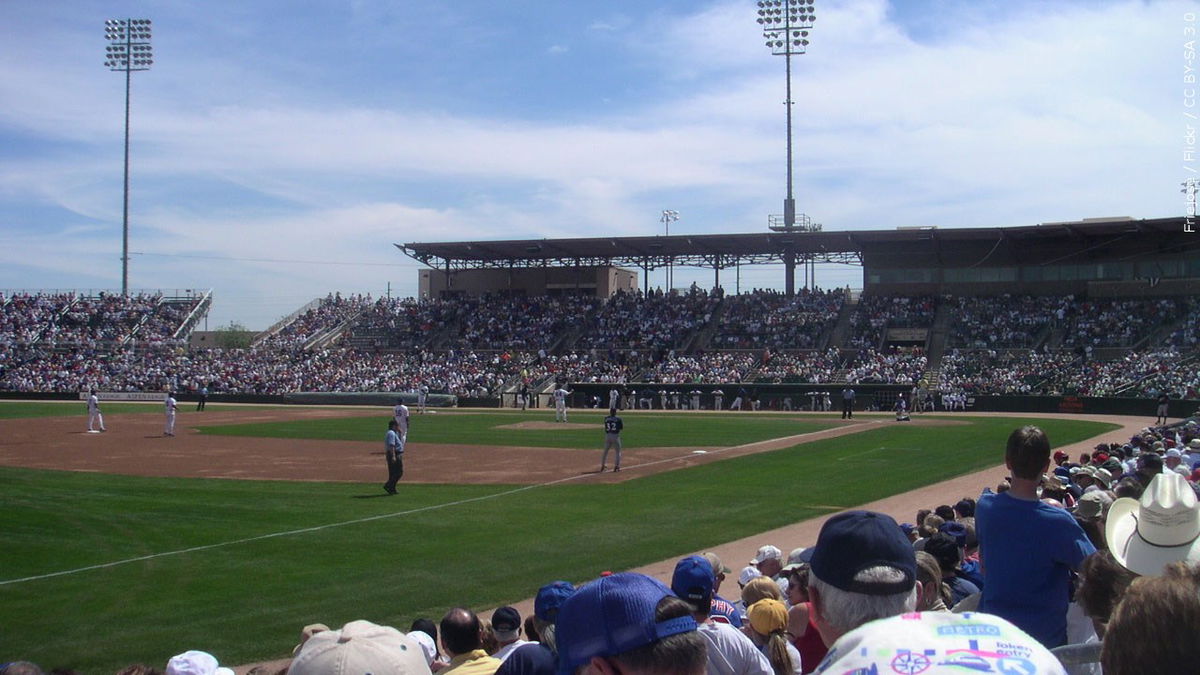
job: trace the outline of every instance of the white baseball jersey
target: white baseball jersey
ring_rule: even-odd
[[[560,388],[554,390],[553,394],[556,405],[565,405],[568,394],[569,395],[568,391],[560,387]]]
[[[395,405],[393,410],[395,419],[402,433],[406,433],[409,426],[409,410],[405,404],[402,403]]]
[[[88,399],[87,403],[87,407],[89,414],[94,414],[99,411],[98,398],[96,394],[91,394]]]

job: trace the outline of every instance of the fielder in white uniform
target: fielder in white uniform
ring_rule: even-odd
[[[567,398],[571,392],[567,390],[561,384],[554,390],[553,395],[555,403],[555,422],[567,422]]]
[[[174,397],[173,392],[169,392],[164,402],[165,423],[164,436],[174,436],[177,407],[177,402]]]
[[[615,387],[610,390],[609,395],[609,409],[617,409],[620,405],[620,390]]]
[[[691,400],[691,408],[694,410],[700,410],[700,398],[703,392],[697,389],[695,389],[690,392]]]
[[[422,383],[417,390],[417,401],[420,415],[426,413],[426,404],[429,391],[429,387]]]
[[[410,411],[404,403],[402,399],[398,399],[396,404],[393,409],[393,415],[398,427],[398,432],[400,439],[399,451],[403,452],[406,443],[407,433],[409,427]]]
[[[99,405],[98,398],[94,389],[89,392],[89,397],[87,401],[88,419],[88,432],[94,431],[94,426],[98,425],[100,432],[105,432],[106,428],[103,419]]]

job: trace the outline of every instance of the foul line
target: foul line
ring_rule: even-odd
[[[0,586],[5,586],[71,575],[167,557],[192,553],[283,537],[319,531],[391,518],[410,515],[504,497],[535,489],[588,478],[597,474],[582,474],[536,484],[522,486],[508,490],[466,499],[396,512],[377,515],[322,525],[267,534],[152,554],[44,574],[5,580],[0,580]],[[708,454],[720,454],[772,441],[794,441],[826,430],[779,438],[711,450]],[[688,454],[661,459],[630,466],[626,470],[655,466],[661,464],[675,462],[692,457],[690,450]]]

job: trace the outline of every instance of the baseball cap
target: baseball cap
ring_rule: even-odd
[[[172,657],[169,661],[165,671],[166,675],[234,675],[234,671],[226,667],[220,667],[217,659],[210,653],[198,650],[190,650]]]
[[[704,557],[692,555],[679,560],[675,568],[671,582],[671,589],[675,595],[687,602],[695,608],[702,607],[706,608],[711,599],[714,582],[714,576],[712,567]]]
[[[287,671],[289,675],[326,675],[330,673],[370,673],[374,675],[432,675],[422,646],[393,627],[377,625],[364,619],[346,623],[340,630],[319,632],[307,640]]]
[[[813,547],[798,547],[790,552],[787,559],[787,565],[784,566],[781,573],[786,573],[799,568],[803,567],[811,562],[813,551]]]
[[[785,630],[788,624],[788,615],[786,606],[781,602],[772,598],[765,598],[753,603],[747,610],[747,616],[753,629],[760,634],[768,636],[777,631]]]
[[[755,556],[750,562],[751,565],[756,565],[761,563],[766,560],[773,559],[782,559],[782,551],[778,548],[772,545],[765,545],[759,548]]]
[[[870,511],[854,510],[838,514],[828,519],[821,528],[811,563],[812,572],[819,579],[845,591],[873,595],[889,595],[908,591],[912,588],[916,578],[915,554],[912,545],[903,534],[895,520],[885,514]],[[872,567],[890,567],[902,573],[902,579],[892,582],[864,582],[853,579],[857,574]]]
[[[594,656],[612,656],[630,651],[673,635],[696,630],[697,624],[690,614],[660,622],[656,620],[657,605],[665,597],[673,596],[671,590],[660,581],[641,574],[625,572],[597,579],[583,586],[562,604],[556,627],[556,641],[559,653],[559,675],[569,675]]]
[[[966,526],[961,523],[954,521],[942,524],[939,528],[939,532],[950,536],[955,542],[959,548],[965,548],[966,544],[967,532]]]
[[[407,633],[407,636],[419,645],[421,649],[427,665],[431,665],[438,655],[437,649],[433,639],[428,633],[420,630],[415,630]]]
[[[514,608],[510,606],[503,606],[498,608],[492,613],[491,624],[494,630],[498,633],[515,633],[521,628],[521,618],[519,612]]]
[[[559,611],[563,603],[576,592],[576,588],[568,581],[555,581],[540,588],[535,598],[534,609],[535,616],[539,619],[551,623],[555,623]]]
[[[751,565],[742,569],[742,570],[739,576],[739,585],[744,586],[755,578],[763,576],[762,574],[757,568]]]
[[[1166,451],[1166,457],[1171,458],[1171,457],[1176,458],[1181,458],[1181,452],[1175,448],[1171,448]]]
[[[1009,622],[997,616],[981,613],[920,612],[900,615],[872,621],[842,636],[832,646],[814,673],[867,673],[902,672],[894,665],[907,663],[910,672],[943,673],[958,672],[1037,673],[1041,675],[1065,675],[1064,667],[1050,651],[1035,639]]]
[[[715,575],[718,574],[729,574],[733,571],[728,567],[724,565],[720,557],[715,552],[706,552],[702,555],[711,565]]]
[[[1074,510],[1074,514],[1080,518],[1087,520],[1095,520],[1102,516],[1114,500],[1108,491],[1097,490],[1085,494],[1080,498]]]

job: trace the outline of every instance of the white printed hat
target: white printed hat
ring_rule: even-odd
[[[755,556],[749,564],[756,565],[766,560],[773,559],[779,560],[782,559],[782,551],[778,548],[772,545],[765,545],[759,548]]]
[[[1200,562],[1200,511],[1195,493],[1183,475],[1173,472],[1156,474],[1139,501],[1131,498],[1119,498],[1110,506],[1105,531],[1110,550],[1117,562],[1139,575],[1159,575],[1167,564],[1177,561]]]
[[[234,671],[225,667],[220,667],[217,659],[210,653],[198,650],[190,650],[170,658],[165,671],[166,675],[234,675]]]
[[[836,641],[814,673],[846,674],[853,673],[959,673],[963,672],[1034,673],[1041,675],[1065,675],[1065,670],[1057,658],[1034,638],[1001,617],[982,613],[919,612],[900,615],[870,622],[844,635]]]

